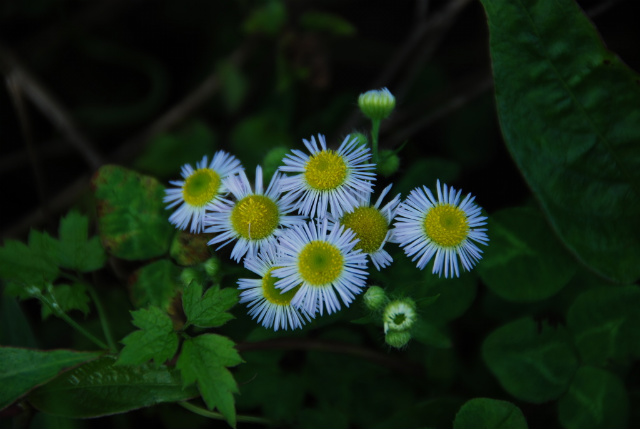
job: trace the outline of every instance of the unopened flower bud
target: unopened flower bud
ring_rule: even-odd
[[[409,331],[390,331],[385,334],[385,342],[392,347],[397,348],[401,348],[407,345],[411,338],[411,335]]]
[[[379,90],[371,90],[364,93],[359,96],[358,103],[359,106],[364,115],[373,120],[381,120],[387,118],[393,110],[395,106],[395,98],[386,87]]]
[[[205,271],[209,277],[215,277],[219,274],[220,268],[220,260],[216,257],[214,256],[205,261],[203,265]]]
[[[364,303],[368,309],[373,311],[379,309],[387,300],[386,295],[384,291],[381,287],[377,286],[370,286],[367,290],[363,296]]]
[[[393,301],[388,304],[384,310],[383,318],[384,331],[386,335],[390,331],[406,331],[410,329],[417,319],[417,314],[415,308],[415,302],[408,298],[405,299]]]
[[[390,177],[398,170],[400,163],[399,156],[391,150],[382,150],[380,153],[380,159],[379,163],[377,167],[378,172],[385,177]]]

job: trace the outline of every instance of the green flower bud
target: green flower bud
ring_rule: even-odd
[[[203,266],[205,271],[209,277],[213,277],[214,278],[218,276],[219,275],[220,267],[220,262],[218,258],[214,256],[204,262]]]
[[[409,298],[390,302],[385,308],[383,314],[383,319],[384,331],[386,335],[390,331],[406,331],[410,329],[417,319],[417,314],[415,308],[415,302]]]
[[[391,113],[395,106],[395,98],[386,87],[379,90],[371,90],[364,93],[359,96],[358,103],[359,106],[364,115],[373,120],[379,120],[387,118]]]
[[[395,173],[398,169],[400,164],[400,160],[398,156],[391,150],[382,150],[380,153],[380,160],[377,166],[377,171],[385,177],[389,177]]]
[[[398,349],[403,347],[407,345],[411,338],[411,335],[409,331],[391,331],[385,334],[385,342],[390,346]]]
[[[368,146],[369,142],[368,143],[368,138],[365,134],[358,132],[354,132],[349,135],[349,136],[351,140],[356,139],[357,139],[357,145],[360,146]]]
[[[192,281],[196,281],[202,284],[202,273],[198,269],[194,268],[186,268],[180,273],[180,278],[186,288]]]
[[[373,311],[379,309],[387,300],[386,294],[382,288],[378,286],[370,286],[367,290],[363,297],[364,302],[367,308]]]

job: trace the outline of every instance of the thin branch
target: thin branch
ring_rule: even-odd
[[[424,366],[402,359],[398,359],[382,353],[353,344],[309,338],[282,338],[280,339],[273,339],[255,342],[243,342],[236,344],[236,348],[241,352],[275,349],[282,350],[312,350],[349,355],[361,358],[396,371],[405,373],[420,377],[424,376]]]
[[[73,146],[80,152],[92,170],[96,169],[105,162],[94,146],[78,129],[65,108],[55,98],[17,59],[4,45],[0,42],[0,69],[7,78],[12,80],[33,103],[58,129]]]

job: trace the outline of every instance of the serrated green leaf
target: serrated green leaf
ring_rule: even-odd
[[[558,413],[561,424],[567,429],[620,429],[628,427],[627,423],[629,411],[629,400],[623,383],[620,378],[605,370],[587,366],[579,368],[568,390],[558,401]]]
[[[482,349],[484,361],[506,391],[519,399],[534,403],[541,403],[558,398],[567,388],[578,366],[578,361],[566,332],[563,328],[554,329],[543,323],[540,327],[532,318],[523,318],[502,326],[493,332],[485,339]]]
[[[174,356],[178,348],[178,337],[174,329],[172,320],[166,313],[157,307],[152,307],[131,312],[133,319],[132,323],[140,329],[131,333],[121,341],[125,346],[121,352],[116,365],[137,365],[148,362],[150,360],[154,360],[156,364],[161,364],[170,359]]]
[[[63,312],[68,312],[72,310],[77,310],[82,311],[86,316],[89,312],[89,305],[90,299],[85,285],[81,283],[73,283],[69,285],[65,284],[52,286],[48,289],[56,303],[58,304]],[[52,314],[53,314],[50,307],[44,304],[41,308],[42,319],[44,320]]]
[[[179,280],[180,272],[180,268],[176,266],[170,261],[166,259],[162,259],[144,266],[133,273],[130,279],[131,289],[131,298],[133,303],[137,308],[141,308],[151,306],[155,306],[167,311],[169,310],[172,300],[178,293],[182,286]]]
[[[68,350],[55,350],[45,351],[7,347],[0,347],[0,386],[0,409],[3,409],[35,387],[48,381],[64,370],[100,356],[103,352],[79,352]]]
[[[574,337],[574,342],[584,363],[599,366],[603,366],[613,361],[623,365],[631,360],[640,341],[640,288],[636,286],[625,286],[617,287],[611,286],[587,291],[578,296],[569,309],[567,317],[567,324]]]
[[[412,328],[411,331],[412,337],[416,340],[428,346],[439,348],[450,348],[452,344],[451,340],[447,334],[439,327],[422,319],[419,319]]]
[[[88,363],[66,373],[32,392],[27,398],[35,408],[45,413],[72,418],[84,418],[97,417],[124,412],[165,402],[183,401],[198,396],[194,388],[184,388],[178,370],[171,370],[163,366],[142,365],[132,367],[115,365],[116,358],[108,356]]]
[[[533,302],[548,298],[559,292],[569,281],[576,271],[576,263],[555,236],[540,213],[530,208],[519,207],[502,210],[490,216],[487,228],[491,233],[491,242],[484,252],[484,256],[477,268],[482,279],[492,291],[504,299],[517,302]]]
[[[465,403],[460,409],[456,415],[453,425],[454,429],[527,429],[528,425],[520,409],[511,402],[486,398],[474,398]]]
[[[87,272],[94,271],[103,267],[106,261],[106,254],[100,242],[99,237],[88,238],[88,230],[89,222],[87,217],[75,211],[71,211],[67,215],[61,219],[59,229],[59,240],[52,239],[57,249],[56,258],[60,267],[83,272]]]
[[[103,246],[111,255],[128,260],[139,260],[152,258],[165,254],[168,250],[175,230],[168,220],[169,212],[165,209],[163,201],[164,187],[155,179],[115,165],[105,165],[99,169],[92,181],[95,192],[98,216],[98,226]]]
[[[488,15],[492,62],[498,113],[505,141],[522,173],[562,241],[581,261],[604,276],[625,283],[633,282],[640,277],[640,162],[640,77],[632,71],[616,56],[607,50],[584,13],[573,0],[524,0],[508,2],[500,0],[481,0]]]
[[[195,326],[208,328],[220,326],[235,317],[226,311],[232,308],[238,301],[238,289],[228,288],[221,289],[217,286],[212,286],[202,296],[202,285],[196,281],[192,281],[185,289],[183,295],[183,306],[185,314],[187,317],[187,323]]]
[[[47,234],[32,230],[29,236],[29,244],[28,246],[21,242],[12,240],[6,240],[4,246],[0,247],[0,278],[13,283],[20,287],[29,286],[33,286],[41,288],[46,284],[58,278],[59,270],[54,260],[55,250],[51,245],[50,238]]]
[[[183,345],[181,353],[176,366],[181,371],[185,386],[193,383],[197,383],[198,388],[209,409],[217,408],[231,426],[235,428],[236,420],[235,404],[233,394],[238,392],[238,387],[232,375],[226,367],[231,367],[239,364],[243,361],[234,347],[234,342],[225,337],[213,334],[205,334],[186,340]]]

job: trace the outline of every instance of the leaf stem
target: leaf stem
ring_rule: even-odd
[[[379,131],[380,127],[381,119],[372,119],[372,127],[371,131],[372,145],[372,157],[373,163],[377,166],[379,161],[378,146]]]
[[[226,418],[222,414],[215,412],[210,411],[201,407],[199,407],[188,402],[177,402],[177,404],[190,411],[201,416],[213,419],[226,421]],[[258,424],[271,425],[271,422],[265,418],[250,416],[236,415],[237,422],[258,423]]]

